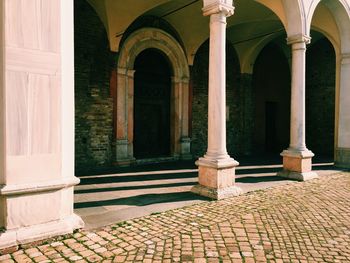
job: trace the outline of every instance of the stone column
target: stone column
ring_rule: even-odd
[[[307,149],[305,141],[305,74],[306,46],[310,41],[310,37],[303,35],[296,35],[287,39],[287,43],[292,46],[292,70],[291,97],[290,144],[289,148],[281,153],[283,157],[283,171],[279,172],[278,175],[284,177],[304,181],[318,177],[316,173],[312,171],[312,158],[314,155],[311,151]]]
[[[340,85],[338,95],[338,118],[337,137],[335,153],[335,164],[339,167],[350,168],[350,113],[349,109],[350,101],[350,53],[341,55],[340,70]]]
[[[208,122],[208,145],[207,152],[204,157],[200,158],[196,163],[199,167],[199,185],[195,186],[192,191],[201,195],[216,199],[221,199],[239,195],[242,190],[234,185],[235,177],[235,168],[239,163],[228,155],[226,148],[226,49],[226,17],[233,15],[234,8],[231,1],[223,0],[213,2],[208,0],[204,2],[203,12],[205,16],[210,16],[210,46],[209,63]]]

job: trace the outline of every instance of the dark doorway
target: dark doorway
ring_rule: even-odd
[[[268,153],[278,154],[284,149],[288,147],[289,141],[290,113],[290,88],[291,82],[289,65],[286,56],[279,45],[274,43],[270,43],[263,49],[258,57],[254,66],[253,81],[253,85],[255,101],[254,141],[253,142],[255,150],[261,153]]]
[[[162,53],[154,49],[147,49],[139,54],[135,61],[134,92],[134,155],[136,159],[153,158],[166,156],[170,156],[170,112],[171,78],[171,70],[168,62]]]

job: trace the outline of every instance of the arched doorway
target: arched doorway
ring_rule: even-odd
[[[118,86],[115,98],[116,114],[115,118],[116,126],[116,158],[117,164],[125,165],[141,158],[152,158],[156,156],[162,156],[164,153],[174,159],[180,158],[184,159],[191,158],[190,151],[190,140],[188,136],[189,126],[189,69],[186,56],[182,48],[176,40],[169,34],[159,29],[153,28],[143,28],[134,32],[126,39],[121,48],[118,60],[117,79]],[[139,128],[134,129],[134,104],[137,100],[134,100],[135,69],[139,68],[139,74],[144,69],[144,75],[150,75],[149,70],[154,73],[161,72],[161,76],[167,76],[165,79],[156,84],[159,79],[143,81],[141,76],[141,86],[150,81],[151,85],[165,83],[169,83],[164,86],[169,87],[167,96],[171,99],[166,98],[170,105],[169,116],[170,130],[163,138],[170,137],[169,147],[164,146],[162,151],[154,151],[152,154],[138,151],[135,159],[135,136],[134,132]],[[138,149],[146,147],[140,143]],[[149,102],[155,102],[150,95]],[[141,114],[145,113],[141,106]],[[155,112],[154,108],[148,110]],[[138,119],[142,116],[136,116]],[[156,126],[160,124],[153,124]]]
[[[139,159],[161,157],[170,155],[170,110],[171,88],[171,69],[168,62],[163,54],[159,51],[155,49],[146,49],[137,56],[134,66],[135,73],[134,78],[134,158]]]
[[[255,104],[255,117],[254,138],[253,143],[256,150],[261,153],[268,153],[277,154],[287,147],[289,142],[290,112],[290,81],[291,81],[289,65],[286,56],[278,45],[272,42],[263,49],[255,62],[253,74],[253,88]]]

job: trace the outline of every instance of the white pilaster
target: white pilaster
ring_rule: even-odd
[[[235,168],[239,163],[229,156],[226,149],[226,17],[233,15],[234,9],[231,1],[219,0],[221,1],[204,1],[204,5],[203,12],[205,16],[210,16],[210,42],[209,65],[208,120],[208,145],[207,152],[204,157],[199,159],[196,163],[199,167],[199,185],[195,186],[191,191],[216,199],[220,199],[241,194],[241,190],[234,186],[235,174]]]
[[[312,158],[314,155],[311,151],[306,148],[305,137],[306,133],[305,128],[305,83],[306,61],[306,45],[310,43],[311,38],[302,34],[287,38],[287,43],[292,47],[292,66],[291,101],[290,140],[290,147],[281,153],[283,157],[283,166],[284,170],[277,174],[281,176],[304,181],[317,177],[316,173],[312,172]]]
[[[349,110],[350,100],[350,54],[341,54],[340,69],[340,85],[338,98],[338,104],[339,113],[337,132],[337,139],[335,153],[335,164],[340,167],[349,168],[350,166],[350,114]]]
[[[10,1],[1,1],[1,29],[5,31],[1,42],[4,56],[1,60],[1,71],[5,76],[1,81],[1,122],[1,160],[3,164],[0,179],[0,229],[0,249],[71,232],[83,226],[83,220],[73,212],[73,187],[80,182],[74,175],[74,69],[73,2],[69,0],[54,0],[42,2],[34,0],[29,3],[18,0]],[[26,8],[25,17],[18,12],[19,8]],[[37,10],[38,2],[42,5]],[[52,16],[42,16],[48,13]]]

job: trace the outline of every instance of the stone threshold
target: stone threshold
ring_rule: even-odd
[[[179,158],[174,156],[170,156],[168,157],[160,157],[152,158],[136,159],[135,164],[138,165],[149,164],[160,163],[164,162],[175,161],[179,160]]]

